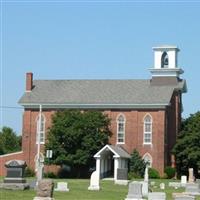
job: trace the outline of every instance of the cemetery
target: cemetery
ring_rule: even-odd
[[[113,200],[111,199],[120,200],[141,200],[145,199],[152,200],[200,200],[200,188],[199,179],[194,180],[193,170],[191,167],[189,170],[189,176],[182,176],[180,180],[170,179],[150,179],[148,176],[148,166],[145,171],[144,179],[136,179],[130,180],[128,185],[121,184],[123,185],[116,184],[113,180],[103,179],[99,179],[96,171],[91,174],[91,179],[49,179],[43,178],[39,180],[37,186],[33,187],[28,183],[34,182],[35,177],[25,179],[22,174],[25,163],[21,162],[13,161],[7,162],[8,170],[8,176],[0,178],[0,200],[12,200],[14,195],[16,199],[23,197],[23,200],[27,200],[31,199],[36,200],[62,200],[66,199],[75,200],[79,199],[86,200]],[[15,170],[9,168],[15,167],[19,168],[20,173],[14,173]],[[26,188],[21,189],[21,184],[26,184]],[[15,187],[17,187],[16,184],[20,184],[20,189]],[[10,178],[10,174],[16,175]],[[7,188],[7,183],[11,185]],[[20,169],[19,164],[21,167]]]

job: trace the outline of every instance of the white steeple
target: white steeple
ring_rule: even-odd
[[[152,77],[175,77],[179,78],[179,75],[183,73],[183,70],[177,67],[177,56],[179,51],[180,51],[177,46],[163,45],[164,46],[153,47],[154,53],[154,67],[150,69],[151,73],[152,73]]]

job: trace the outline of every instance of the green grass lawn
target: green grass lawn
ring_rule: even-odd
[[[128,190],[128,186],[122,186],[116,185],[111,181],[101,181],[100,184],[101,190],[99,191],[88,191],[89,181],[88,179],[68,179],[67,182],[68,182],[68,186],[70,190],[69,192],[54,192],[54,196],[55,200],[68,200],[66,199],[73,200],[124,200],[127,194]],[[36,192],[33,190],[18,191],[4,190],[0,190],[0,200],[32,200],[35,196]],[[167,195],[167,200],[172,200],[172,192],[182,192],[185,190],[183,189],[177,189],[177,190],[168,187],[168,182],[173,180],[168,180],[161,179],[157,180],[152,180],[156,182],[156,184],[157,188],[152,188],[154,192],[155,191],[161,191],[159,188],[159,183],[164,182],[166,186],[166,190],[165,191]],[[65,181],[67,180],[63,180],[55,179],[55,182],[60,181]],[[199,196],[196,200],[200,200]]]

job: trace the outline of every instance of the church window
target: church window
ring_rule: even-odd
[[[163,52],[161,60],[161,68],[168,68],[168,54],[165,52]]]
[[[146,164],[150,167],[152,167],[152,157],[149,153],[145,153],[147,154],[144,154],[143,159],[145,163],[148,163]]]
[[[124,143],[125,141],[125,116],[121,114],[120,114],[117,119],[117,143]]]
[[[152,142],[152,118],[149,114],[145,116],[144,120],[144,124],[143,128],[144,130],[143,129],[144,133],[144,137],[143,140],[144,144],[151,144]]]
[[[40,122],[40,118],[38,115],[37,120],[37,128],[36,141],[37,145],[38,143],[38,136],[40,132],[40,144],[44,144],[45,142],[45,119],[44,115],[41,115],[41,124]],[[39,129],[40,126],[40,131]]]

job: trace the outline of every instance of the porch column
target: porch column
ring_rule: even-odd
[[[114,158],[114,180],[117,180],[117,170],[119,167],[119,158]]]
[[[96,170],[100,178],[100,157],[97,157],[96,160]]]

